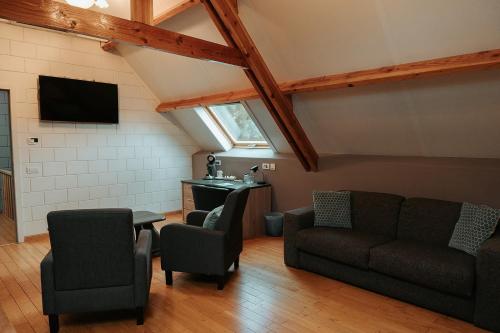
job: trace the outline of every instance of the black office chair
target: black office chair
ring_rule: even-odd
[[[193,185],[192,188],[193,198],[196,211],[197,210],[210,211],[219,206],[224,205],[226,199],[231,190],[223,188],[212,187],[208,186],[200,185]]]

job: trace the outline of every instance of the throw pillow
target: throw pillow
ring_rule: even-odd
[[[482,243],[488,239],[495,231],[500,215],[500,210],[483,205],[480,206],[469,203],[464,203],[461,209],[461,214],[457,223],[448,246],[463,251],[474,256],[476,256]]]
[[[224,207],[224,205],[217,207],[207,214],[207,215],[203,223],[203,228],[209,229],[211,230],[215,230],[217,222],[221,215]]]
[[[323,226],[343,228],[352,228],[351,219],[350,192],[346,191],[345,192],[325,191],[315,191],[313,194],[313,203],[315,216],[314,227]]]

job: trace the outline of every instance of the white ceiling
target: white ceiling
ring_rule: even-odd
[[[306,2],[293,0],[239,0],[240,16],[277,80],[285,81],[486,50],[500,48],[500,0],[310,0]],[[480,72],[454,74],[412,81],[294,96],[295,112],[318,152],[322,154],[357,154],[425,156],[484,157],[500,158],[498,146],[500,135],[496,125],[500,123],[500,69]],[[165,101],[251,87],[240,68],[166,54],[162,52],[129,46],[120,46],[120,52],[149,86],[159,99]],[[201,5],[162,24],[164,28],[220,43],[224,42]],[[253,101],[248,104],[279,151],[288,152],[289,148],[260,101]],[[203,126],[194,126],[189,111],[175,111],[174,115],[180,123],[190,122],[188,132],[207,131]]]

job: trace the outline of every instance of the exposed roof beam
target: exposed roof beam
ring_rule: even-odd
[[[153,19],[153,0],[130,0],[131,18],[132,21],[135,21],[150,25],[152,25]]]
[[[248,66],[245,72],[258,94],[265,104],[282,133],[306,171],[317,171],[318,167],[318,155],[300,124],[293,111],[293,105],[291,99],[282,93],[279,87],[235,10],[230,0],[202,0],[210,16],[226,41],[229,46],[236,47],[244,54],[247,60]]]
[[[152,48],[179,55],[198,59],[209,60],[244,67],[246,67],[246,61],[239,50],[211,42],[158,28],[149,25],[74,7],[66,4],[48,0],[26,0],[20,1],[0,0],[0,18],[6,19],[20,23],[95,37],[116,42],[123,42],[139,46]]]
[[[179,3],[164,11],[153,19],[153,25],[158,25],[167,20],[201,3],[201,0],[184,0]],[[238,7],[237,0],[229,0],[234,7],[238,13]]]
[[[184,0],[182,1],[176,5],[166,10],[153,19],[153,25],[158,25],[167,20],[189,9],[196,5],[200,4],[201,0]]]
[[[116,46],[117,48],[118,43],[111,41],[107,42],[101,42],[101,46],[102,50],[106,51],[107,52],[113,53],[117,51]]]
[[[336,74],[280,83],[279,87],[286,94],[302,93],[360,86],[382,82],[407,80],[425,76],[455,72],[487,69],[493,67],[500,67],[500,49],[499,49],[416,62],[340,74]],[[161,103],[156,109],[160,112],[165,112],[192,107],[228,103],[257,98],[258,94],[254,88],[222,93]]]

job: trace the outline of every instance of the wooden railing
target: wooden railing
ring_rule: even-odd
[[[15,211],[14,190],[12,172],[7,170],[0,169],[1,182],[2,202],[2,213],[11,219],[15,221]]]

